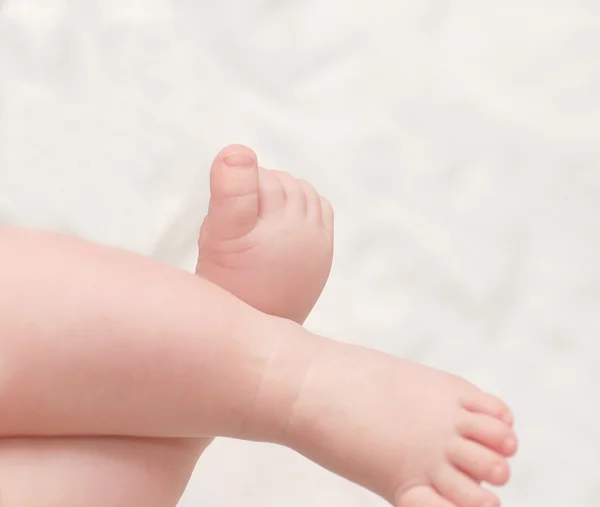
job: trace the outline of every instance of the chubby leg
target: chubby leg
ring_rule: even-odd
[[[19,334],[19,346],[6,339],[5,369],[8,373],[34,371],[41,372],[15,395],[21,377],[6,375],[1,399],[6,415],[0,422],[5,435],[25,427],[25,434],[59,435],[92,434],[188,437],[222,435],[274,442],[289,446],[323,466],[381,495],[397,507],[435,506],[444,507],[498,507],[498,499],[479,484],[483,481],[502,486],[508,479],[509,470],[506,458],[517,451],[511,415],[505,404],[458,377],[364,348],[335,342],[308,333],[295,324],[258,313],[215,290],[191,282],[199,281],[150,263],[144,280],[161,272],[161,285],[197,304],[165,309],[165,299],[134,292],[113,279],[119,305],[104,303],[103,316],[124,322],[122,306],[136,294],[138,312],[128,312],[128,316],[146,315],[146,321],[123,334],[121,325],[109,329],[119,329],[119,346],[93,336],[82,345],[67,325],[58,328],[71,344],[55,353],[56,341],[47,339],[47,329],[38,337],[32,332]],[[227,308],[236,323],[229,333],[217,322],[198,317],[196,309],[208,294]],[[155,331],[170,331],[170,340],[159,340]],[[79,305],[73,319],[79,319],[86,306]],[[89,395],[95,398],[95,404],[86,402]],[[197,329],[206,329],[206,334],[198,336]],[[58,407],[51,402],[59,394]],[[97,272],[104,263],[94,263]],[[63,315],[53,312],[57,321]]]
[[[317,341],[293,323],[264,315],[208,281],[163,264],[126,252],[97,246],[65,236],[4,228],[0,233],[0,275],[4,285],[0,299],[1,351],[0,404],[3,408],[0,429],[1,436],[127,436],[188,437],[221,435],[260,438],[248,425],[259,415],[266,366],[283,353],[290,378],[279,386],[279,394],[285,398],[295,370],[300,377]],[[296,349],[294,358],[287,356],[290,348]]]

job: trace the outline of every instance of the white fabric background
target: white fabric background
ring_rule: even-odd
[[[340,0],[103,0],[8,0],[0,11],[0,219],[2,223],[60,229],[155,256],[187,268],[193,267],[196,229],[206,206],[208,166],[214,153],[228,142],[245,142],[257,150],[265,166],[286,169],[313,182],[336,205],[338,222],[336,262],[331,281],[308,326],[317,332],[368,345],[456,372],[505,397],[515,407],[522,444],[510,487],[502,492],[507,507],[592,507],[600,505],[600,61],[600,3],[594,0],[373,0],[353,3]],[[380,506],[383,502],[284,449],[221,440],[205,455],[181,506]]]

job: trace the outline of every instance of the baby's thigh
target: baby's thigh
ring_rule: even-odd
[[[0,495],[2,507],[131,507],[135,506],[154,507],[174,507],[185,489],[198,457],[197,445],[190,441],[148,439],[83,438],[79,439],[22,439],[0,440]]]

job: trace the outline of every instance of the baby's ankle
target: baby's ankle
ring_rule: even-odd
[[[270,359],[265,367],[261,384],[257,392],[254,404],[248,415],[247,422],[239,438],[251,440],[270,442],[290,446],[295,438],[295,422],[304,400],[303,392],[314,365],[324,349],[334,342],[325,338],[312,334],[294,322],[277,318],[273,321],[276,327],[273,347]]]

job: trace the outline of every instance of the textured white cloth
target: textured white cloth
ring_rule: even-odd
[[[402,355],[458,373],[505,397],[515,408],[522,445],[511,485],[502,494],[508,507],[597,507],[600,503],[600,118],[600,4],[595,0],[437,0],[347,2],[340,0],[267,1],[89,0],[7,0],[0,12],[0,219],[1,223],[60,229],[148,254],[188,268],[194,264],[196,231],[206,205],[210,157],[227,142],[244,142],[256,148],[265,166],[286,169],[313,182],[336,205],[338,224],[336,261],[331,283],[308,325],[315,331]],[[210,448],[181,504],[185,507],[200,506],[205,495],[221,499],[215,505],[371,507],[384,502],[281,448],[223,441]]]

